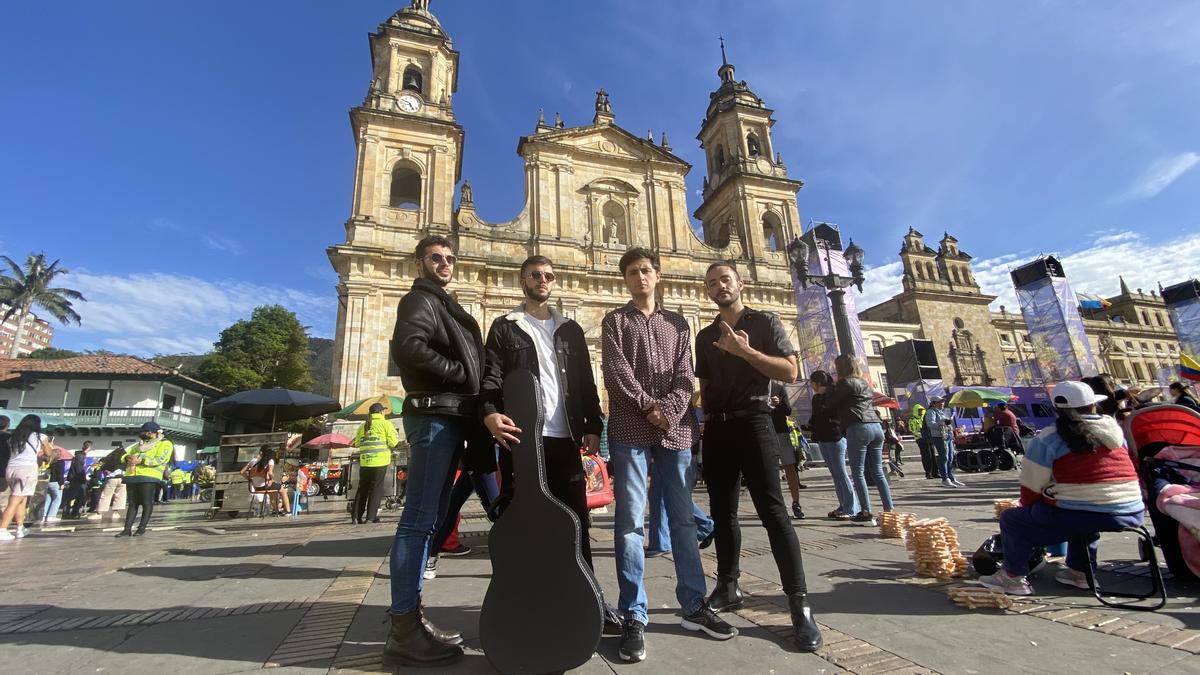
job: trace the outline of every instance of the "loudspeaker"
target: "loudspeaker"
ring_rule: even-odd
[[[1172,305],[1196,298],[1200,298],[1200,281],[1193,279],[1186,280],[1188,281],[1173,285],[1162,290],[1161,295],[1164,302],[1169,308]]]
[[[882,350],[889,383],[894,387],[902,386],[919,380],[938,379],[942,377],[932,340],[914,339],[887,346]]]
[[[1050,277],[1065,278],[1065,273],[1060,261],[1051,256],[1047,256],[1022,266],[1012,271],[1011,276],[1015,287],[1019,288],[1028,284]]]

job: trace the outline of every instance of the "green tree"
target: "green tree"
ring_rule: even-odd
[[[7,256],[0,256],[11,272],[12,276],[0,275],[0,302],[9,305],[0,320],[7,321],[15,316],[17,320],[16,331],[8,353],[9,358],[16,358],[25,333],[27,321],[33,308],[40,308],[63,324],[71,323],[80,324],[81,318],[72,305],[72,300],[87,301],[82,294],[72,289],[51,286],[57,277],[67,274],[69,270],[59,266],[59,259],[48,265],[44,253],[32,254],[27,256],[24,268]]]
[[[251,389],[277,387],[306,391],[313,385],[308,363],[308,340],[305,327],[301,325],[294,313],[279,305],[256,307],[248,320],[241,320],[223,330],[213,352],[205,356],[198,368],[199,378],[230,393]]]
[[[34,351],[27,355],[27,358],[34,359],[50,360],[55,359],[61,359],[82,356],[82,353],[70,350],[51,347],[45,347]]]

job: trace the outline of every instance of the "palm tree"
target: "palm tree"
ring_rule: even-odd
[[[81,324],[81,318],[72,305],[72,300],[87,301],[77,290],[50,287],[57,276],[68,274],[68,270],[59,266],[59,260],[47,264],[44,253],[28,255],[23,268],[7,256],[0,256],[12,272],[12,277],[0,275],[0,302],[9,305],[0,320],[7,321],[12,317],[17,316],[17,329],[8,353],[9,358],[16,358],[31,310],[36,306],[64,324],[70,323]]]

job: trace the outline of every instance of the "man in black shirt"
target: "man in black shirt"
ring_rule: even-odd
[[[769,407],[771,380],[794,382],[798,369],[795,352],[778,316],[745,307],[740,298],[744,285],[732,262],[710,264],[705,277],[706,292],[719,308],[717,320],[696,334],[696,369],[705,416],[703,471],[716,527],[717,583],[708,603],[715,612],[740,606],[743,597],[736,584],[739,575],[740,533],[737,519],[740,479],[743,475],[760,521],[766,529],[773,554],[790,607],[796,647],[809,653],[821,647],[822,637],[809,606],[800,548],[780,489],[777,442]]]

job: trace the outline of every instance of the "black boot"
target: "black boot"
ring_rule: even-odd
[[[418,605],[422,625],[426,632],[436,640],[443,643],[451,645],[462,645],[463,639],[461,632],[444,630],[437,627],[424,615],[423,606]]]
[[[799,650],[805,652],[814,652],[822,646],[823,640],[820,630],[813,617],[811,609],[808,603],[806,593],[797,593],[788,596],[788,600],[794,632],[793,642]]]
[[[718,612],[740,608],[744,600],[743,595],[738,587],[737,580],[724,578],[719,576],[713,591],[707,601],[707,605],[713,612]]]
[[[383,665],[388,666],[431,667],[444,666],[460,659],[464,655],[461,647],[444,643],[437,640],[423,627],[420,609],[403,614],[391,616],[391,626],[383,654]]]

